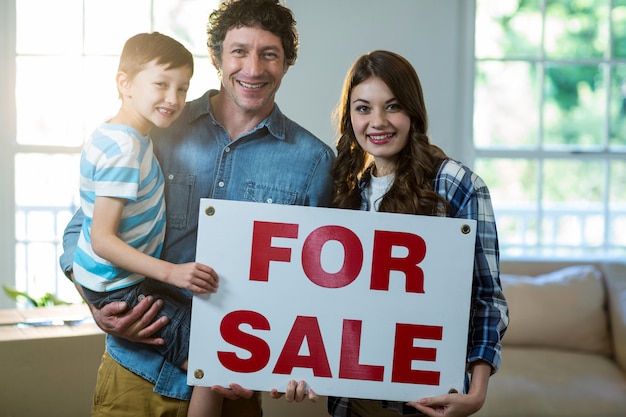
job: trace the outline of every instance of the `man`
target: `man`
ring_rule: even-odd
[[[187,104],[182,114],[170,128],[152,131],[154,149],[164,172],[166,184],[167,230],[161,258],[176,263],[194,261],[200,197],[284,204],[323,206],[329,201],[331,186],[330,171],[334,158],[332,150],[313,135],[283,115],[274,100],[282,79],[297,57],[298,37],[291,11],[274,0],[228,0],[210,15],[208,29],[208,44],[213,62],[221,79],[221,88]],[[168,322],[165,316],[153,322],[162,302],[150,296],[130,311],[123,303],[109,304],[100,310],[92,309],[96,322],[107,334],[107,346],[98,375],[93,413],[98,416],[185,415],[191,390],[186,384],[186,373],[165,360],[150,345],[164,342],[154,334]],[[259,395],[233,384],[230,389],[214,388],[225,397],[222,416],[261,416]],[[70,276],[74,246],[82,217],[79,211],[66,229],[61,267]],[[304,398],[303,384],[292,382],[286,391],[288,400]],[[187,303],[191,303],[191,295],[181,290]]]

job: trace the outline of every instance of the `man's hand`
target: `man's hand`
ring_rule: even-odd
[[[271,389],[270,394],[271,398],[277,399],[282,397],[284,395],[287,402],[300,402],[307,398],[312,402],[316,402],[318,398],[317,394],[309,387],[307,391],[307,385],[305,381],[301,381],[297,382],[295,380],[291,380],[288,384],[286,391],[283,394],[276,389]]]
[[[157,321],[153,321],[163,304],[162,300],[154,300],[154,296],[147,296],[142,300],[133,308],[129,310],[126,302],[112,302],[99,309],[89,305],[96,324],[106,333],[132,341],[152,345],[162,345],[166,342],[161,338],[151,337],[169,323],[168,317],[160,317]]]
[[[230,400],[245,399],[250,399],[254,395],[254,391],[246,389],[237,384],[230,384],[228,388],[217,385],[211,387],[211,390]]]

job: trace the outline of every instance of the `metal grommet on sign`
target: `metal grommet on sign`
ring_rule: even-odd
[[[458,393],[458,390],[454,389],[456,388],[451,388],[448,392],[448,394],[454,394]]]
[[[205,210],[205,214],[208,216],[213,216],[215,213],[215,208],[212,206],[208,206]]]
[[[471,227],[469,225],[465,224],[461,227],[461,232],[464,234],[469,234],[471,231]]]
[[[194,377],[197,379],[202,379],[204,377],[204,373],[203,370],[199,369],[198,369],[194,371]]]

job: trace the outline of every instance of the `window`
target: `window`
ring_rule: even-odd
[[[78,293],[63,275],[58,265],[64,228],[79,204],[78,189],[78,165],[82,144],[97,124],[114,114],[119,106],[115,84],[118,56],[127,38],[139,32],[158,31],[176,38],[191,50],[195,57],[195,68],[188,99],[196,98],[209,88],[219,86],[215,69],[211,66],[206,47],[206,23],[209,13],[218,5],[218,0],[59,0],[18,0],[3,3],[3,27],[16,29],[5,40],[9,52],[3,52],[2,63],[7,62],[10,69],[2,88],[8,91],[13,87],[15,101],[5,103],[10,118],[2,126],[10,126],[3,134],[3,158],[10,166],[7,173],[10,179],[2,183],[10,193],[3,192],[3,199],[14,201],[14,205],[7,204],[14,219],[14,236],[3,236],[9,243],[1,246],[14,248],[14,253],[4,255],[11,266],[2,271],[9,273],[15,267],[15,279],[0,278],[4,283],[37,296],[50,292],[65,300],[79,301]],[[0,307],[11,307],[1,301]]]
[[[501,249],[504,256],[622,256],[626,253],[626,163],[626,0],[477,0],[475,26],[475,70],[473,132],[476,170],[490,186],[498,223]]]

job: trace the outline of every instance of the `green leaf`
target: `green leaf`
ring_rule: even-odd
[[[25,299],[35,307],[39,307],[41,302],[28,295],[27,293],[16,290],[17,289],[10,288],[3,284],[3,289],[6,294],[15,301],[19,301],[21,298]]]
[[[24,299],[35,307],[41,307],[59,305],[70,305],[71,303],[65,301],[60,299],[51,293],[47,293],[42,297],[38,299],[31,296],[25,292],[19,291],[13,288],[8,287],[3,284],[3,289],[6,294],[12,299],[16,301],[21,301],[19,300]]]
[[[71,303],[65,301],[60,299],[53,294],[49,293],[46,293],[43,298],[47,301],[47,305],[70,305]]]

